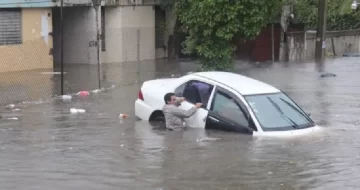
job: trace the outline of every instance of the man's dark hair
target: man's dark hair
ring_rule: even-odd
[[[171,101],[171,97],[176,95],[173,93],[167,93],[164,97],[165,104],[169,104],[167,103]]]

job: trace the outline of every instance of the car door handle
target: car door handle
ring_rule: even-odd
[[[210,119],[216,122],[219,122],[219,120],[211,116],[209,116],[209,120]]]

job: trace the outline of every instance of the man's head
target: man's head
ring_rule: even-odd
[[[164,97],[165,104],[175,104],[176,101],[176,97],[174,93],[167,93]]]

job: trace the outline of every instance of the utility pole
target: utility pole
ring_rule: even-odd
[[[319,0],[318,15],[318,23],[316,37],[316,43],[315,56],[315,60],[318,62],[322,62],[324,59],[324,54],[326,38],[326,32],[327,8],[327,1],[329,0]]]

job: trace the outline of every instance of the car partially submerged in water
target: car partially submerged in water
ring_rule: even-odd
[[[152,121],[157,120],[164,120],[164,116],[161,110],[165,104],[164,99],[164,95],[169,92],[173,92],[179,97],[183,97],[187,100],[181,103],[180,108],[187,110],[199,102],[203,103],[203,107],[198,109],[196,113],[189,118],[185,119],[186,125],[193,128],[217,129],[221,130],[232,131],[255,135],[276,135],[284,136],[311,133],[319,128],[305,112],[288,96],[280,90],[272,86],[257,80],[237,74],[228,72],[196,72],[177,78],[170,78],[150,80],[143,83],[139,92],[138,98],[135,102],[135,114],[139,119]]]

